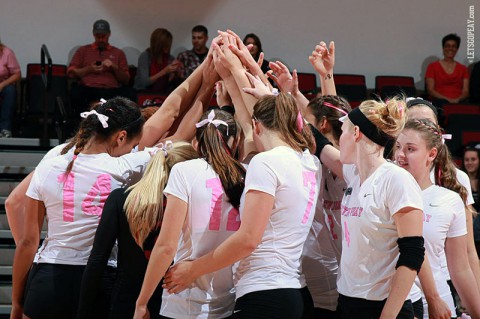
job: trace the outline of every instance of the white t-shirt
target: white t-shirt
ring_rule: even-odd
[[[338,269],[338,264],[341,254],[341,212],[340,207],[346,185],[343,179],[335,178],[326,166],[322,166],[322,182],[323,196],[320,194],[316,207],[314,219],[309,233],[305,242],[302,257],[302,267],[308,287],[313,299],[315,307],[335,311],[337,306],[338,294],[336,284]]]
[[[42,201],[46,208],[46,216],[48,228],[47,236],[38,251],[38,263],[47,263],[77,265],[86,265],[92,246],[95,234],[101,215],[104,203],[111,191],[117,188],[135,183],[142,175],[145,167],[151,157],[146,151],[117,157],[112,157],[106,153],[96,154],[79,154],[73,165],[72,170],[67,179],[65,179],[66,169],[72,157],[69,153],[43,161],[37,166],[26,194],[33,199]]]
[[[455,314],[455,308],[450,290],[445,274],[442,269],[442,255],[444,255],[445,246],[445,242],[447,238],[457,237],[466,235],[467,231],[465,213],[465,207],[463,202],[458,194],[445,188],[433,185],[422,191],[424,208],[424,220],[423,235],[425,239],[425,248],[430,264],[437,289],[440,296],[449,306],[452,314]],[[424,318],[428,318],[428,306],[424,298]],[[417,277],[415,284],[421,289],[420,283]]]
[[[170,174],[168,183],[164,191],[165,194],[173,195],[188,204],[188,210],[174,261],[176,263],[187,260],[194,260],[208,253],[219,245],[239,228],[240,224],[239,212],[229,203],[218,176],[210,165],[203,159],[195,159],[174,165]],[[167,317],[176,318],[225,318],[231,316],[235,301],[232,266],[229,266],[213,273],[207,274],[197,278],[192,287],[177,294],[170,294],[164,289],[160,314]]]
[[[456,168],[456,176],[459,183],[466,188],[467,192],[467,196],[466,205],[473,205],[474,203],[473,195],[472,193],[470,181],[468,175],[460,169]],[[449,279],[450,281],[450,276],[447,265],[446,257],[444,253],[445,252],[441,252],[441,262],[443,271],[448,281]],[[434,169],[433,168],[430,172],[430,178],[433,184],[434,183],[435,183]]]
[[[238,262],[234,276],[234,281],[236,289],[236,299],[250,292],[283,288],[301,288],[305,286],[305,281],[301,273],[301,265],[300,260],[304,244],[312,223],[320,186],[319,160],[306,150],[302,153],[295,151],[289,147],[280,146],[270,150],[256,155],[251,161],[247,173],[244,195],[251,190],[256,190],[275,196],[274,205],[263,235],[261,242],[251,254]],[[242,196],[241,215],[243,211],[245,196]]]
[[[342,201],[342,219],[343,233],[341,265],[337,283],[339,293],[346,296],[371,300],[383,300],[388,297],[399,254],[397,242],[399,237],[393,215],[403,208],[408,207],[422,210],[421,190],[411,174],[392,163],[386,162],[380,166],[360,185],[360,175],[355,165],[343,165],[343,172],[344,178],[348,186]]]

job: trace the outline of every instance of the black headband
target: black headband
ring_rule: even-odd
[[[430,102],[426,100],[420,98],[417,98],[407,101],[407,109],[413,107],[417,105],[424,105],[428,107],[434,112],[435,116],[438,116],[438,112],[435,106]]]
[[[359,108],[354,108],[348,115],[348,117],[353,124],[359,127],[360,131],[373,142],[381,146],[386,146],[390,140],[394,139],[394,138],[385,133],[378,128],[361,112]]]

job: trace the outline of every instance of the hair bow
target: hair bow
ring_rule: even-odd
[[[169,150],[173,149],[173,142],[170,140],[168,140],[164,142],[166,143],[161,142],[155,146],[159,148],[157,149],[160,150],[164,152],[164,156],[166,157],[168,153]]]
[[[83,118],[87,118],[90,115],[96,115],[98,119],[101,123],[104,129],[108,127],[108,123],[107,122],[109,118],[108,116],[99,113],[94,110],[92,110],[87,112],[83,112],[79,115]]]
[[[228,135],[228,125],[225,121],[217,119],[214,119],[215,115],[215,113],[213,109],[208,115],[209,116],[205,119],[195,124],[196,128],[199,128],[203,126],[208,124],[208,125],[212,124],[216,127],[220,126],[218,125],[223,125],[227,127],[227,137]]]
[[[452,138],[452,134],[443,134],[441,135],[442,139],[442,142],[444,145],[445,141],[446,140],[451,140]]]

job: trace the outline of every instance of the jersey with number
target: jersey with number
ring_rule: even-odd
[[[355,165],[343,165],[343,175],[348,187],[343,198],[341,207],[343,234],[341,264],[338,280],[338,292],[346,296],[371,300],[383,300],[388,297],[399,254],[397,243],[398,237],[397,227],[392,216],[403,208],[408,207],[422,210],[421,190],[409,172],[388,161],[380,166],[362,183],[357,169]]]
[[[458,194],[445,188],[433,185],[422,191],[424,208],[424,214],[423,235],[425,239],[425,244],[426,254],[429,260],[437,290],[440,296],[449,305],[452,314],[455,314],[455,308],[451,292],[447,283],[447,279],[442,269],[442,255],[444,255],[446,239],[466,235],[467,231],[465,213],[465,206]],[[424,318],[428,318],[428,307],[425,299],[423,299],[424,307]],[[417,286],[421,287],[418,277],[415,281]]]
[[[315,214],[311,229],[305,243],[302,255],[302,267],[308,287],[313,299],[315,307],[335,311],[337,306],[338,295],[336,283],[338,271],[338,263],[340,259],[341,251],[341,221],[340,206],[346,186],[344,180],[334,176],[326,166],[322,166],[322,181],[323,197],[321,191],[315,210]]]
[[[168,183],[164,191],[165,194],[175,196],[189,205],[174,261],[176,263],[186,260],[194,260],[206,254],[218,246],[238,229],[240,225],[239,212],[229,203],[226,195],[223,190],[220,179],[211,166],[203,159],[196,159],[175,164],[170,174]],[[175,318],[225,318],[231,316],[233,310],[235,298],[232,276],[232,267],[230,266],[213,273],[207,274],[197,278],[192,287],[177,294],[170,294],[165,290],[163,294],[160,315]]]
[[[318,159],[307,151],[297,152],[287,146],[280,146],[270,150],[256,155],[251,161],[247,171],[244,195],[251,190],[263,192],[274,197],[274,205],[260,243],[252,253],[237,263],[234,278],[237,298],[254,291],[284,288],[301,288],[305,286],[305,280],[302,274],[300,259],[305,241],[310,229],[318,196],[321,176]],[[241,215],[243,206],[246,196],[242,196]]]
[[[104,202],[112,190],[138,181],[142,174],[146,165],[150,159],[150,154],[146,152],[141,152],[118,157],[112,157],[106,153],[96,154],[79,154],[75,160],[71,171],[67,177],[65,171],[73,155],[67,154],[52,158],[41,163],[37,166],[26,194],[33,199],[42,201],[46,208],[46,218],[48,227],[47,236],[38,251],[38,262],[74,265],[86,265],[92,246],[95,234],[101,215]]]

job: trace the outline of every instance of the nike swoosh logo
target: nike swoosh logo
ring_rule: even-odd
[[[438,207],[441,205],[435,205],[431,203],[429,203],[429,206],[432,207]]]
[[[365,197],[369,196],[374,194],[364,194],[364,198],[367,198]]]

